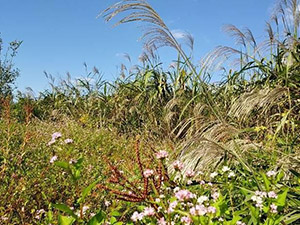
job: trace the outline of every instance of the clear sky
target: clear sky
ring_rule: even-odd
[[[137,24],[126,24],[112,29],[112,23],[105,23],[102,18],[96,19],[99,12],[116,1],[108,0],[0,0],[0,32],[5,43],[15,40],[22,40],[23,43],[15,60],[16,67],[20,69],[21,74],[17,81],[18,88],[23,91],[25,87],[31,87],[36,91],[41,91],[49,86],[43,72],[46,71],[56,77],[64,77],[67,71],[74,77],[79,77],[85,75],[83,63],[87,63],[89,67],[96,66],[104,75],[105,79],[112,80],[118,77],[117,68],[121,63],[127,63],[121,53],[127,53],[131,56],[132,64],[137,64],[139,55],[142,51],[142,43],[139,39],[141,31]],[[233,24],[241,28],[246,26],[250,28],[256,37],[261,38],[266,35],[265,31],[265,22],[269,20],[270,12],[276,0],[162,0],[149,0],[150,4],[156,9],[171,30],[187,31],[193,35],[195,40],[194,56],[196,61],[218,45],[233,45],[232,39],[221,30],[225,24]],[[173,49],[164,48],[160,51],[162,61],[168,64],[177,56]]]

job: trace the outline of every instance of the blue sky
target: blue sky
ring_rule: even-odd
[[[74,77],[79,77],[85,75],[83,63],[86,62],[89,67],[96,66],[104,75],[105,79],[112,80],[118,77],[117,66],[128,61],[119,55],[126,52],[131,56],[132,64],[136,64],[142,51],[142,42],[138,40],[141,35],[141,30],[136,23],[123,25],[112,29],[112,23],[105,23],[102,18],[96,19],[100,11],[117,1],[105,0],[0,0],[0,32],[5,44],[15,39],[23,41],[14,64],[20,69],[21,74],[17,81],[18,89],[23,90],[27,87],[32,87],[36,92],[41,91],[49,86],[43,72],[44,70],[58,78],[64,77],[67,71]],[[232,39],[221,30],[225,24],[233,24],[241,28],[247,26],[253,31],[255,37],[262,38],[266,35],[265,30],[265,22],[269,20],[270,13],[275,0],[189,0],[149,0],[150,4],[156,9],[170,29],[189,32],[193,35],[195,40],[194,59],[197,61],[216,46],[221,45],[233,45]],[[176,52],[169,48],[160,49],[161,60],[167,65],[176,57]]]

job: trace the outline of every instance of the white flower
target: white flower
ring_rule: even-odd
[[[193,222],[191,218],[186,216],[182,217],[180,221],[186,225],[189,225]]]
[[[73,140],[69,138],[67,139],[65,139],[64,142],[65,144],[69,144],[73,143]]]
[[[277,198],[277,194],[273,191],[269,191],[271,192],[268,192],[268,196],[269,198],[273,198],[276,199]]]
[[[207,196],[203,195],[204,196],[200,196],[197,200],[197,202],[201,204],[206,201],[208,201],[209,198]]]
[[[164,218],[165,217],[163,217],[159,219],[157,224],[160,225],[167,225],[167,223]]]
[[[8,217],[4,216],[2,216],[1,219],[3,221],[7,221],[8,219]]]
[[[145,207],[143,213],[144,216],[151,216],[155,215],[155,211],[154,208],[150,207]]]
[[[47,146],[50,146],[56,142],[55,138],[54,140],[53,138],[52,140],[48,142]]]
[[[237,221],[236,224],[239,225],[246,225],[246,224],[240,221]]]
[[[275,176],[277,174],[276,171],[273,171],[271,170],[269,171],[265,174],[269,177]]]
[[[58,158],[56,155],[54,156],[50,159],[50,162],[51,164],[55,162]]]
[[[230,173],[229,171],[228,178],[235,177],[235,174],[232,170]]]
[[[82,213],[84,216],[86,212],[89,208],[89,206],[83,206],[82,209]]]
[[[52,134],[52,140],[55,140],[60,138],[61,136],[62,138],[62,134],[60,132],[56,132]]]
[[[173,191],[176,192],[177,192],[181,189],[179,187],[175,187]]]
[[[135,222],[136,222],[143,219],[144,216],[143,213],[138,213],[136,210],[131,217],[131,220]]]
[[[216,212],[216,208],[212,206],[210,206],[207,208],[207,212],[210,213],[215,214]]]
[[[262,209],[263,205],[263,200],[261,196],[260,196],[255,195],[251,197],[251,200],[255,202],[256,203],[255,206],[261,209]]]
[[[69,162],[69,164],[73,164],[77,162],[77,160],[71,159]]]
[[[262,197],[267,197],[267,193],[265,192],[260,191],[256,191],[255,194],[256,195]]]
[[[223,166],[222,171],[225,172],[230,171],[230,168],[227,166]]]
[[[207,212],[207,208],[203,205],[196,205],[196,206],[191,208],[190,211],[190,213],[194,216],[202,216],[206,214]]]
[[[169,209],[168,207],[167,213],[169,213],[169,214],[173,212],[174,212],[175,209],[178,203],[176,200],[174,201],[169,204]]]
[[[40,219],[42,214],[46,213],[45,212],[45,210],[43,209],[39,209],[41,210],[37,210],[35,218],[38,219]]]
[[[111,202],[107,200],[105,200],[104,203],[105,206],[108,207],[111,205]]]
[[[212,198],[216,201],[219,197],[220,194],[218,192],[214,192],[212,195]]]
[[[277,207],[273,202],[270,206],[270,209],[271,213],[277,213]]]
[[[210,177],[213,178],[217,176],[219,174],[216,172],[214,172],[210,174]]]
[[[258,203],[262,203],[263,201],[261,197],[256,195],[253,195],[251,198],[251,200]]]

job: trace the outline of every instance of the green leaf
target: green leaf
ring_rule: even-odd
[[[99,212],[94,216],[90,219],[87,225],[98,225],[102,224],[102,223],[104,220],[106,216],[104,212],[102,211]]]
[[[117,219],[115,217],[111,217],[110,222],[110,224],[113,224],[117,222]]]
[[[278,206],[282,206],[282,208],[285,204],[287,194],[289,189],[287,188],[286,188],[283,193],[279,194],[277,198],[277,204]]]
[[[284,220],[285,224],[290,224],[300,219],[300,213],[296,213],[298,214],[295,214],[291,216]]]
[[[76,169],[81,169],[83,161],[83,158],[79,158],[76,162],[76,163],[73,164]]]
[[[61,225],[71,225],[75,222],[75,218],[66,216],[59,215],[58,218],[58,224]]]
[[[74,213],[67,205],[63,204],[53,204],[53,207],[66,213],[71,216],[75,218],[77,218],[77,217]]]
[[[67,169],[68,171],[69,167],[69,163],[68,163],[64,161],[55,161],[54,164],[55,165],[64,169]]]
[[[265,173],[262,172],[261,174],[264,181],[265,187],[265,188],[268,192],[270,189],[271,182],[270,182]]]
[[[116,211],[112,211],[114,212],[111,212],[111,216],[115,216],[116,217],[121,215],[120,212]]]
[[[251,205],[247,204],[250,210],[250,213],[252,221],[256,222],[254,223],[257,224],[258,222],[259,212],[257,208],[256,208]]]
[[[96,181],[91,184],[82,191],[82,196],[80,200],[79,202],[78,200],[79,203],[84,201],[85,198],[91,191],[96,185],[99,181],[99,179],[96,180]]]

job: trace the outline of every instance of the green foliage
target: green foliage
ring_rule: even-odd
[[[4,46],[2,38],[0,36],[0,96],[1,98],[6,97],[10,95],[12,95],[13,85],[16,79],[19,75],[19,70],[14,68],[13,60],[17,53],[17,51],[20,46],[22,42],[20,41],[16,41],[10,42],[7,50],[4,50]]]

